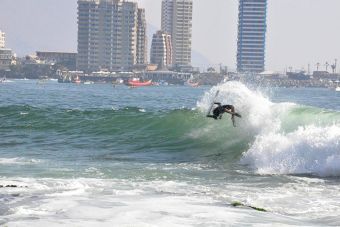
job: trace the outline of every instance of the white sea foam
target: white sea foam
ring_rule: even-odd
[[[336,125],[325,127],[318,127],[311,125],[306,127],[300,127],[295,131],[286,134],[278,133],[272,133],[258,136],[252,146],[244,155],[241,162],[251,165],[259,174],[313,174],[323,176],[340,176],[340,127]]]
[[[336,193],[340,188],[336,185],[325,188],[323,182],[312,182],[295,179],[296,183],[284,184],[279,187],[268,185],[265,191],[259,187],[250,186],[245,182],[237,184],[226,182],[220,185],[198,184],[188,182],[159,180],[152,181],[142,181],[111,179],[37,179],[22,178],[3,180],[10,184],[25,185],[29,187],[13,189],[19,194],[17,199],[8,204],[11,211],[3,216],[7,221],[6,226],[73,226],[75,222],[80,226],[209,226],[240,225],[252,225],[257,222],[259,226],[270,225],[277,222],[281,225],[298,225],[302,223],[291,216],[287,218],[281,214],[292,215],[296,214],[303,215],[307,218],[307,224],[310,217],[323,216],[329,212],[339,213],[339,206],[333,206],[339,203]],[[258,212],[248,208],[236,208],[229,205],[233,201],[240,201],[248,205],[259,206],[268,209],[269,213]],[[10,196],[13,192],[11,188],[4,192],[3,197]],[[320,190],[322,190],[327,194],[320,196]],[[295,204],[293,209],[290,204]],[[310,188],[311,184],[316,184]],[[300,201],[296,205],[296,200]],[[313,206],[309,205],[313,202]]]
[[[210,195],[209,188],[173,181],[158,181],[136,182],[123,180],[76,179],[72,180],[52,179],[31,179],[29,186],[30,193],[26,192],[21,195],[21,201],[14,202],[10,205],[11,209],[10,215],[6,216],[7,226],[25,226],[29,225],[40,226],[71,226],[75,223],[80,226],[186,226],[202,225],[207,226],[220,226],[229,223],[239,223],[248,224],[256,219],[256,212],[249,210],[236,209],[226,203],[222,205]],[[40,189],[32,186],[38,184],[46,185]],[[271,215],[273,219],[276,215]]]
[[[36,164],[41,162],[41,160],[35,159],[18,158],[0,158],[0,165],[11,165],[15,164],[17,165],[21,165]]]
[[[239,82],[228,82],[212,88],[197,105],[201,110],[206,111],[212,101],[217,90],[221,91],[216,101],[235,105],[237,112],[242,113],[242,120],[238,121],[238,127],[236,130],[252,135],[253,141],[251,142],[249,150],[245,152],[240,162],[246,164],[253,168],[258,174],[310,174],[322,176],[340,176],[340,168],[338,164],[340,161],[340,131],[339,120],[334,122],[334,117],[331,123],[315,126],[315,119],[309,122],[304,119],[304,112],[300,115],[295,116],[295,118],[301,118],[301,121],[297,120],[297,125],[288,133],[284,129],[291,110],[301,108],[297,105],[292,103],[273,103],[264,95],[258,91],[253,91]],[[320,115],[324,114],[320,111]]]
[[[206,112],[212,102],[217,90],[221,91],[215,101],[221,102],[223,104],[231,104],[235,106],[237,112],[242,113],[242,120],[239,121],[240,125],[245,131],[257,134],[274,130],[279,130],[281,126],[281,122],[279,117],[283,112],[288,110],[295,105],[291,103],[285,103],[277,104],[273,103],[260,91],[252,91],[243,84],[239,82],[228,82],[214,87],[204,95],[201,101],[196,104],[202,111]]]

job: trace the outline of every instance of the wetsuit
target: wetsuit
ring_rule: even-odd
[[[214,103],[218,105],[218,107],[216,107],[213,111],[213,115],[208,115],[208,117],[211,117],[215,119],[216,121],[219,117],[220,119],[222,118],[222,114],[226,112],[225,109],[227,109],[231,111],[232,112],[234,112],[234,106],[230,105],[222,105],[219,103]]]

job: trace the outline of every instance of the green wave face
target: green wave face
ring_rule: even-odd
[[[2,119],[1,126],[3,132],[15,131],[18,140],[30,140],[39,136],[46,146],[51,145],[55,148],[62,147],[66,144],[75,149],[80,148],[117,151],[134,154],[139,153],[153,153],[159,156],[159,161],[164,161],[168,158],[179,161],[190,161],[222,156],[229,160],[228,154],[235,156],[240,155],[240,151],[246,147],[248,138],[234,138],[234,130],[227,115],[221,122],[205,118],[204,114],[199,111],[183,109],[166,112],[148,112],[132,107],[119,110],[104,110],[100,109],[86,110],[74,110],[47,108],[36,108],[28,106],[8,106],[0,108],[0,114]]]
[[[129,107],[117,110],[109,109],[90,109],[86,110],[23,106],[0,106],[0,125],[3,138],[0,146],[27,151],[33,149],[38,152],[53,156],[61,160],[80,156],[88,160],[92,158],[94,153],[98,154],[95,158],[110,160],[142,161],[151,162],[190,162],[201,161],[205,162],[227,164],[240,162],[253,168],[255,172],[268,174],[285,173],[296,173],[327,174],[323,167],[334,170],[333,165],[338,159],[340,135],[340,113],[316,108],[297,105],[293,103],[273,103],[265,96],[259,92],[248,89],[245,85],[237,82],[231,82],[214,87],[203,96],[198,102],[195,110],[184,109],[157,111],[152,112],[134,107]],[[237,128],[232,127],[229,115],[225,114],[222,120],[216,120],[205,117],[206,112],[212,101],[217,90],[221,91],[216,101],[235,106],[237,112],[241,113],[242,119],[236,119]],[[281,163],[288,163],[294,159],[299,160],[300,164],[293,167]],[[319,141],[320,134],[328,136]],[[307,152],[315,159],[310,161]],[[338,175],[336,168],[331,174]],[[315,167],[314,163],[322,163]]]

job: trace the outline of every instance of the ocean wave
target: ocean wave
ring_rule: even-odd
[[[28,136],[39,135],[40,140],[46,145],[50,145],[57,149],[64,149],[63,145],[54,141],[67,141],[68,145],[78,148],[104,150],[113,152],[95,155],[95,160],[148,160],[169,162],[169,160],[191,162],[202,161],[212,163],[240,162],[251,167],[254,172],[262,174],[311,174],[323,176],[340,176],[340,173],[333,163],[338,161],[339,144],[340,139],[337,133],[340,123],[340,113],[335,111],[299,105],[294,103],[276,103],[259,90],[253,90],[239,82],[228,82],[214,87],[205,93],[195,108],[150,111],[139,107],[126,107],[111,109],[68,109],[45,107],[21,106],[0,106],[0,114],[3,119],[0,124],[5,129],[15,130],[16,133],[26,133],[27,128],[32,133]],[[237,111],[242,115],[242,119],[236,119],[237,127],[234,129],[227,113],[220,122],[204,116],[210,105],[217,90],[221,91],[216,101],[235,106]],[[0,146],[8,146],[13,139],[9,137]],[[24,116],[19,114],[24,112],[29,112]],[[324,137],[320,140],[320,135],[329,135]]]
[[[264,174],[308,174],[322,176],[340,176],[340,168],[339,164],[340,160],[340,126],[336,125],[324,127],[317,127],[313,125],[303,127],[299,127],[296,131],[285,134],[283,133],[272,133],[258,136],[252,146],[244,155],[241,160],[242,163],[247,164],[256,170],[257,173]]]
[[[204,112],[208,109],[216,91],[220,91],[217,101],[235,105],[237,110],[241,113],[243,118],[239,122],[239,128],[234,130],[252,135],[249,140],[249,148],[245,150],[241,158],[241,163],[248,165],[257,173],[262,174],[309,174],[321,176],[340,176],[340,168],[337,164],[340,160],[340,113],[333,111],[303,106],[292,103],[273,103],[263,93],[249,89],[243,84],[236,82],[229,82],[212,88],[198,103],[198,107]]]

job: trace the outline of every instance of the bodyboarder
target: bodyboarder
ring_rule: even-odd
[[[213,109],[213,115],[210,114],[210,112],[207,116],[207,117],[214,118],[216,120],[218,119],[222,119],[222,115],[225,113],[227,113],[231,114],[231,119],[233,123],[233,126],[236,127],[234,116],[241,118],[241,115],[235,112],[235,109],[233,105],[220,105],[222,104],[218,102],[214,102],[215,105],[219,105],[217,107]]]

